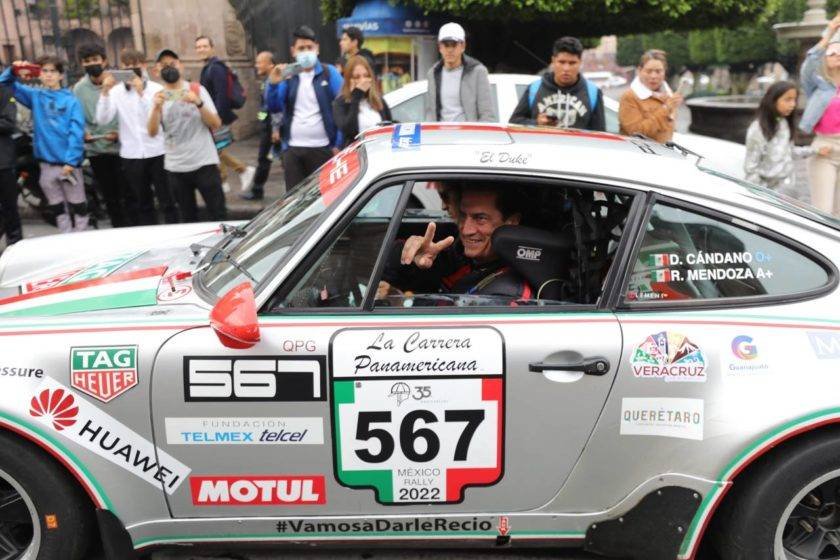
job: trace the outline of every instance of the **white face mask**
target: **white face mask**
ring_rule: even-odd
[[[317,61],[318,53],[314,51],[301,51],[296,54],[296,62],[306,69],[312,68],[316,65]]]

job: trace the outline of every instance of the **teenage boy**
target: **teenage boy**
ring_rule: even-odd
[[[178,213],[167,180],[164,164],[164,135],[152,137],[148,132],[148,115],[152,107],[154,95],[163,89],[161,85],[149,79],[145,54],[134,49],[124,49],[120,54],[121,69],[134,71],[134,76],[128,81],[118,84],[112,74],[106,74],[96,109],[97,123],[107,123],[117,118],[119,126],[121,164],[125,180],[136,201],[137,209],[136,221],[141,225],[150,225],[159,223],[155,204],[155,196],[166,223],[178,223]]]
[[[49,208],[56,216],[57,225],[61,233],[86,230],[88,226],[89,216],[81,167],[84,155],[84,143],[85,121],[82,106],[70,90],[61,86],[64,75],[64,62],[55,56],[41,56],[35,63],[40,66],[40,80],[43,87],[39,88],[23,85],[17,81],[14,70],[18,66],[32,66],[27,61],[16,61],[0,75],[0,84],[13,86],[15,100],[32,111],[34,156],[39,163],[40,173],[40,185],[48,202]]]
[[[301,72],[284,72],[286,65],[278,64],[270,71],[267,104],[269,112],[283,112],[281,129],[282,155],[286,188],[289,192],[300,182],[332,157],[338,151],[336,146],[341,145],[341,135],[333,119],[332,102],[339,94],[344,80],[335,68],[318,60],[319,46],[315,33],[310,27],[304,25],[297,28],[293,33],[291,52]]]
[[[248,166],[242,161],[230,154],[229,147],[233,142],[233,137],[229,127],[237,118],[231,105],[230,90],[232,85],[229,81],[231,71],[225,63],[215,55],[214,42],[208,37],[203,35],[196,38],[195,43],[196,54],[204,63],[200,76],[200,83],[207,90],[211,97],[223,125],[213,132],[220,159],[220,167],[223,183],[227,184],[227,169],[229,168],[239,175],[240,184],[243,189],[248,188],[253,180],[256,170],[254,166]]]
[[[339,46],[341,54],[339,64],[342,74],[348,60],[356,55],[363,56],[370,64],[372,69],[376,70],[376,63],[373,53],[368,49],[361,47],[364,43],[364,35],[361,29],[354,26],[344,28],[339,42]]]
[[[119,154],[119,139],[116,117],[101,124],[96,120],[96,108],[101,93],[107,65],[107,56],[104,46],[98,43],[86,43],[78,47],[77,54],[85,74],[73,88],[73,92],[82,104],[85,118],[85,152],[90,163],[99,191],[103,197],[112,227],[117,228],[136,224],[136,205],[133,195],[123,184]]]
[[[586,80],[580,73],[583,47],[580,41],[573,37],[562,37],[554,42],[551,69],[545,73],[524,92],[510,119],[510,123],[605,131],[605,122],[603,96],[599,88],[593,83]]]
[[[222,125],[211,98],[206,89],[198,83],[191,83],[182,79],[182,65],[177,54],[169,49],[163,49],[156,58],[156,71],[164,82],[164,89],[155,94],[148,122],[148,134],[153,137],[158,135],[162,126],[165,139],[164,167],[168,173],[169,184],[177,199],[183,222],[197,222],[198,218],[195,191],[199,191],[203,198],[211,221],[221,221],[226,219],[226,209],[219,168],[219,159],[211,132]]]
[[[466,44],[465,30],[461,25],[451,22],[445,24],[439,29],[438,44],[441,60],[434,64],[428,72],[427,77],[429,86],[426,95],[426,121],[470,122],[497,122],[496,109],[493,102],[487,68],[477,60],[465,54]]]

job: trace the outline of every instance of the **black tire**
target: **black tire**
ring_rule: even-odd
[[[7,491],[14,488],[9,479],[21,487],[25,492],[39,521],[40,537],[37,549],[37,560],[79,560],[85,558],[94,528],[93,508],[89,499],[71,476],[52,458],[31,443],[11,434],[0,431],[0,487]],[[26,526],[32,531],[30,507],[25,498],[15,512],[21,524],[15,527],[17,534],[26,534]],[[52,516],[57,527],[47,528],[47,516]]]
[[[821,477],[836,471],[837,475],[832,480],[840,479],[840,433],[833,430],[808,439],[800,444],[789,445],[777,450],[769,460],[764,460],[742,480],[736,479],[734,488],[725,506],[715,517],[713,540],[715,547],[723,560],[774,560],[774,546],[777,530],[787,507],[799,493]],[[832,553],[828,558],[840,557]],[[828,507],[828,501],[823,506]]]

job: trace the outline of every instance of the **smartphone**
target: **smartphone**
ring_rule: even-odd
[[[13,66],[13,74],[23,80],[32,80],[40,77],[41,70],[40,65],[29,63],[25,64]]]
[[[295,76],[303,71],[303,67],[298,63],[289,63],[283,70],[281,74],[282,79],[286,79]]]
[[[164,99],[167,101],[175,101],[180,100],[186,95],[186,90],[180,89],[174,90],[164,90]]]
[[[111,70],[110,73],[114,78],[118,82],[129,82],[133,80],[136,76],[133,70]]]
[[[690,80],[681,79],[678,86],[676,93],[681,95],[685,97],[690,94],[693,90],[693,82],[689,81]]]

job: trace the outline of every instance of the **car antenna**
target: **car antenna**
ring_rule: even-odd
[[[533,58],[538,61],[544,66],[548,66],[547,62],[532,51],[526,47],[518,41],[514,40],[513,44],[520,48]]]
[[[668,148],[676,150],[680,152],[685,156],[691,155],[697,157],[696,165],[700,166],[699,165],[704,158],[704,156],[685,147],[675,142],[671,141],[666,141],[663,145]]]

